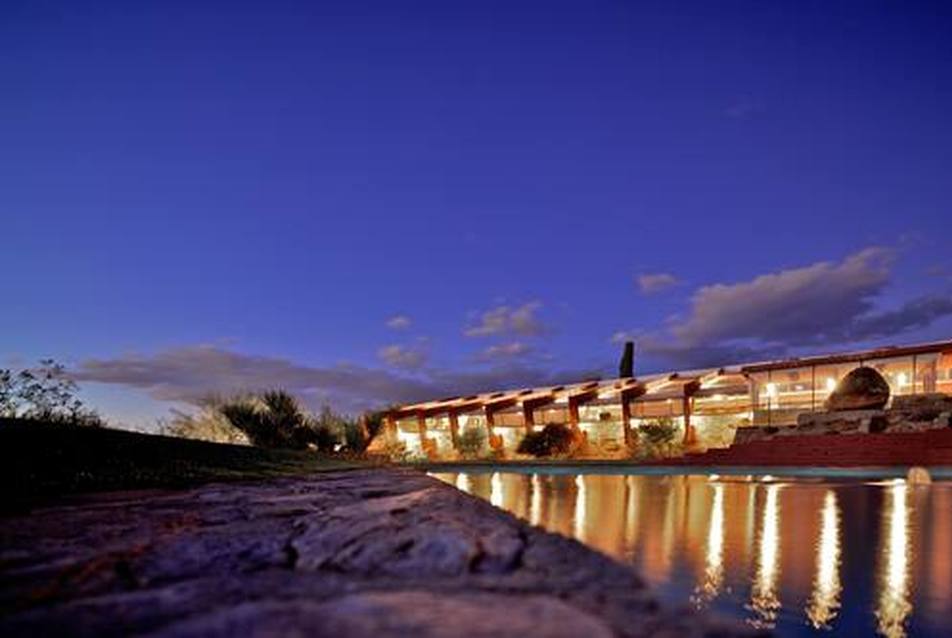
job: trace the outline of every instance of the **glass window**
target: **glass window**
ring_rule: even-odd
[[[938,370],[939,354],[926,354],[924,355],[918,355],[915,360],[915,376],[914,393],[932,393],[937,392]]]
[[[897,357],[869,360],[864,363],[880,372],[889,384],[892,395],[913,394],[913,358],[909,357]]]

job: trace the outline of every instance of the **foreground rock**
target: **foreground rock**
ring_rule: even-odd
[[[182,492],[127,493],[96,496],[0,521],[0,635],[149,636],[486,636],[714,636],[751,635],[747,630],[721,624],[698,614],[661,610],[641,581],[630,570],[572,541],[531,527],[477,499],[420,474],[391,470],[358,470],[252,484],[211,485]]]

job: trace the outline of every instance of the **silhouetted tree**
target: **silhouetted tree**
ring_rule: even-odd
[[[76,395],[79,387],[74,380],[68,376],[64,366],[51,359],[42,359],[38,367],[31,369],[24,369],[16,373],[8,369],[0,370],[0,417],[12,418],[77,425],[100,426],[103,422],[96,412],[86,407]]]

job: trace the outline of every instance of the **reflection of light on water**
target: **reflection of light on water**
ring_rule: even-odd
[[[490,503],[495,506],[502,508],[503,506],[503,486],[501,476],[499,472],[494,472],[491,477],[490,490]]]
[[[724,530],[724,486],[716,483],[713,487],[714,492],[706,550],[706,561],[703,581],[697,590],[694,599],[696,604],[700,606],[716,597],[720,590],[723,579],[723,552]]]
[[[840,519],[835,492],[828,490],[825,496],[821,519],[821,527],[816,549],[817,553],[816,572],[811,598],[805,612],[814,628],[826,628],[835,617],[840,606],[839,597],[842,589],[839,572],[841,553],[839,536]]]
[[[471,482],[470,475],[465,473],[461,473],[457,475],[455,483],[456,488],[466,493],[472,493],[472,487]]]
[[[759,617],[748,622],[755,626],[772,628],[781,605],[777,593],[777,583],[779,575],[779,545],[780,541],[778,496],[780,485],[770,484],[766,486],[766,493],[757,558],[757,571],[752,589],[752,608]]]
[[[538,526],[541,522],[542,496],[541,489],[541,481],[538,474],[533,474],[531,478],[531,489],[530,512],[530,523]]]
[[[886,539],[886,545],[883,549],[878,597],[876,614],[879,632],[890,638],[897,638],[906,635],[904,622],[913,609],[909,599],[909,525],[908,488],[903,480],[897,480],[887,493],[884,519]]]
[[[577,475],[575,481],[577,489],[574,516],[574,522],[573,535],[579,540],[584,540],[586,508],[586,489],[585,480],[583,475]]]

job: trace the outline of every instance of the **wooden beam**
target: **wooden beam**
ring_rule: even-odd
[[[631,428],[631,412],[629,400],[622,397],[621,403],[622,419],[624,441],[626,449],[630,449],[634,441]]]
[[[417,415],[417,420],[421,449],[426,454],[427,452],[427,431],[426,418],[422,410]]]
[[[455,451],[459,449],[459,427],[458,416],[455,411],[450,411],[448,414],[449,422],[449,426],[452,445]]]

